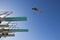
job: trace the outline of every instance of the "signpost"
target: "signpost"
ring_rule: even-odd
[[[8,17],[3,20],[7,21],[26,21],[28,19],[25,17]]]

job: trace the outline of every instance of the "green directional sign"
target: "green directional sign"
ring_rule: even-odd
[[[5,32],[10,32],[8,33],[15,32],[28,32],[28,29],[0,29],[0,33]]]
[[[28,29],[9,29],[9,32],[28,32]]]
[[[28,19],[25,17],[8,17],[3,20],[7,21],[26,21]]]

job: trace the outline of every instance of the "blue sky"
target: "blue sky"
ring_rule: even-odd
[[[29,32],[28,32],[14,33],[17,35],[14,37],[8,38],[4,38],[4,40],[10,40],[8,39],[12,40],[16,39],[14,40],[60,40],[60,1],[58,0],[0,0],[0,11],[5,11],[10,10],[8,11],[13,11],[13,14],[9,15],[12,17],[13,16],[16,16],[14,17],[18,16],[16,17],[23,16],[21,17],[26,16],[27,17],[27,21],[23,21],[17,22],[19,24],[17,26],[21,28],[25,28],[29,29]],[[32,11],[32,7],[37,7],[43,10],[43,13],[39,13]]]

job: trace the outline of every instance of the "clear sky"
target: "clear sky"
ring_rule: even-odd
[[[0,0],[0,11],[5,11],[10,10],[8,11],[13,11],[13,14],[9,15],[12,17],[13,16],[17,17],[16,16],[20,17],[18,16],[22,17],[26,16],[27,17],[27,21],[21,21],[16,23],[18,23],[17,27],[24,28],[30,29],[29,30],[29,32],[25,32],[15,33],[16,34],[15,37],[3,38],[3,40],[60,40],[60,1],[58,0]],[[37,7],[43,10],[43,13],[39,13],[32,11],[32,7]]]

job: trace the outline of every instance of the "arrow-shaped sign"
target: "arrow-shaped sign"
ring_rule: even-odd
[[[26,21],[28,19],[25,17],[8,17],[3,20],[7,21]]]

